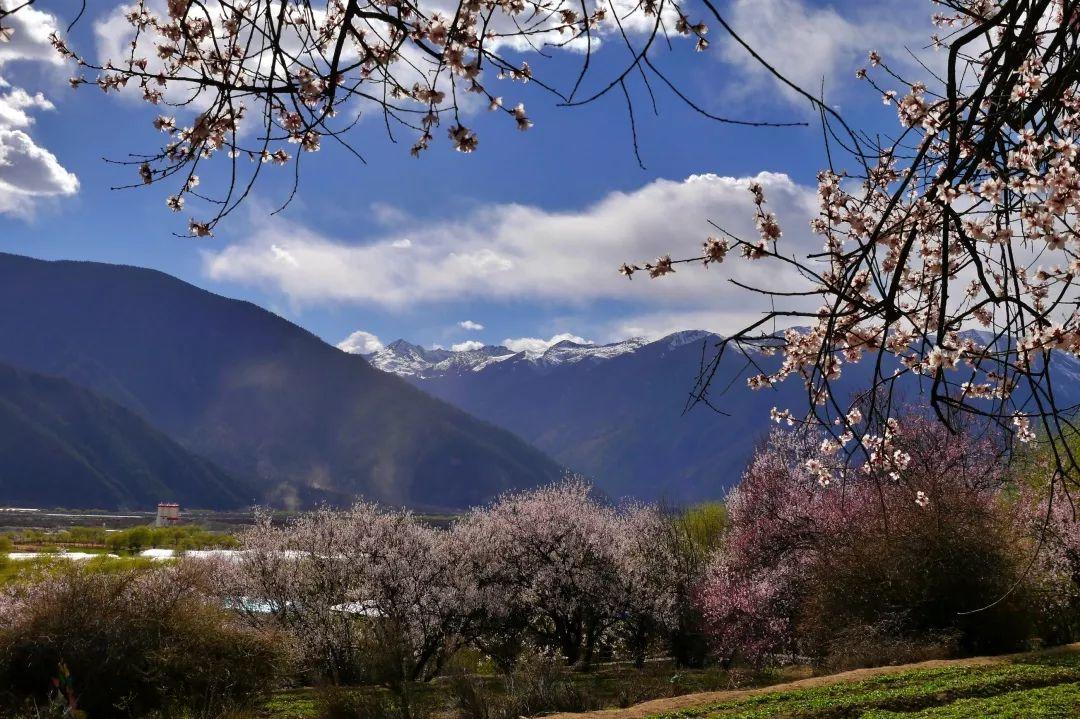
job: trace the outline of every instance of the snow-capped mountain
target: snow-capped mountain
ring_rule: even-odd
[[[399,375],[428,392],[498,426],[507,428],[591,479],[611,495],[682,502],[721,497],[737,479],[758,429],[739,436],[727,430],[732,419],[707,410],[684,414],[685,401],[697,375],[703,347],[712,345],[720,338],[708,332],[684,330],[655,341],[636,338],[600,345],[561,341],[541,351],[513,351],[501,345],[463,351],[429,350],[400,340],[378,352],[365,356],[374,367]],[[768,421],[768,405],[760,413],[755,427],[763,429]]]
[[[755,446],[771,428],[770,409],[775,406],[799,413],[806,408],[806,393],[801,381],[787,381],[770,390],[752,391],[746,387],[747,357],[735,351],[725,356],[717,370],[711,401],[722,414],[701,405],[686,413],[686,401],[700,370],[704,350],[707,361],[719,336],[691,329],[651,341],[635,338],[603,346],[560,342],[541,352],[515,352],[497,345],[468,351],[428,350],[400,341],[367,358],[375,367],[398,374],[426,391],[482,419],[514,432],[568,467],[589,477],[611,495],[689,502],[722,497],[737,480]],[[1080,362],[1064,356],[1057,364],[1059,402],[1064,407],[1080,400],[1080,382],[1068,381],[1080,375]],[[847,365],[834,389],[841,397],[868,387],[873,363]],[[908,375],[901,386],[908,401],[916,402],[923,388],[920,376]],[[780,356],[756,355],[753,362],[764,369],[775,368]]]
[[[631,338],[620,342],[603,345],[582,344],[567,340],[552,345],[542,352],[528,351],[516,352],[502,345],[489,345],[476,349],[456,351],[441,349],[426,349],[401,339],[376,352],[364,356],[376,368],[408,378],[430,379],[447,375],[481,371],[498,363],[526,365],[540,371],[587,361],[598,362],[636,351],[650,343],[642,338]],[[686,341],[694,341],[703,337],[702,332]],[[695,333],[678,333],[672,337]]]

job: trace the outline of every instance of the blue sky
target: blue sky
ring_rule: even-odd
[[[805,226],[813,211],[813,178],[824,163],[820,130],[806,104],[792,97],[714,30],[709,51],[695,54],[687,42],[658,50],[656,57],[684,89],[711,112],[739,118],[810,121],[809,128],[753,129],[716,124],[689,111],[672,94],[657,90],[661,114],[655,118],[638,83],[636,108],[644,171],[633,156],[624,101],[616,94],[585,108],[559,108],[534,86],[506,88],[507,99],[524,101],[536,125],[524,134],[483,114],[474,118],[481,145],[471,156],[455,153],[444,140],[418,161],[408,155],[411,137],[390,144],[378,121],[362,120],[352,136],[368,164],[328,147],[307,157],[299,196],[282,215],[269,215],[287,194],[290,172],[267,173],[248,206],[218,227],[214,238],[181,238],[187,219],[165,209],[166,187],[110,191],[135,179],[133,170],[104,162],[155,148],[160,138],[150,125],[157,111],[132,98],[104,94],[91,85],[72,91],[65,82],[74,70],[55,59],[38,37],[52,24],[67,24],[75,2],[40,0],[14,43],[0,53],[0,164],[0,223],[0,250],[49,259],[85,259],[154,267],[221,294],[255,301],[335,343],[359,329],[387,342],[401,336],[428,346],[527,337],[544,339],[564,333],[595,341],[692,328],[730,331],[763,309],[725,283],[727,276],[782,284],[795,278],[755,277],[752,269],[684,269],[661,281],[625,280],[614,273],[621,261],[694,253],[709,231],[709,218],[742,233],[753,227],[746,177],[760,176],[793,248],[813,245]],[[813,88],[825,81],[827,98],[859,127],[892,131],[896,114],[853,75],[873,48],[904,68],[913,66],[904,48],[923,54],[933,7],[930,2],[821,3],[810,0],[734,0],[723,5],[733,24],[774,64]],[[70,34],[71,45],[99,58],[107,46],[102,24],[120,7],[101,0]],[[593,78],[608,77],[627,51],[611,43],[596,55]],[[550,80],[567,81],[577,57],[532,62]]]

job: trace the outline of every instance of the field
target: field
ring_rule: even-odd
[[[655,667],[644,670],[615,670],[571,679],[601,711],[552,715],[550,719],[817,719],[986,719],[1080,717],[1080,645],[1056,650],[998,658],[930,662],[902,667],[857,670],[833,676],[810,677],[791,681],[798,669],[769,675],[730,676],[718,670],[687,672]],[[259,714],[267,719],[317,719],[315,690],[295,690],[276,694]],[[446,683],[437,682],[418,688],[419,703],[431,716],[461,717]],[[729,690],[731,686],[784,681],[766,688]],[[625,708],[628,696],[645,697],[663,697]],[[707,693],[676,695],[705,689]],[[377,690],[353,690],[370,693]]]
[[[635,713],[653,719],[764,719],[768,718],[833,719],[939,719],[1027,717],[1080,717],[1080,647],[1074,645],[1066,649],[988,660],[962,660],[958,662],[932,662],[927,668],[898,668],[894,670],[858,670],[833,677],[816,678],[800,683],[805,686],[791,689],[777,687],[748,696],[708,701],[670,711]],[[622,719],[631,719],[628,712]]]

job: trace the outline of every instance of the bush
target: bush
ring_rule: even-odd
[[[319,688],[316,698],[316,705],[319,719],[408,719],[409,714],[388,697],[374,696],[364,693],[352,692],[333,685],[326,685]]]
[[[521,659],[512,673],[506,677],[505,693],[497,693],[487,690],[478,679],[465,675],[455,676],[451,682],[451,692],[458,715],[463,719],[513,719],[555,712],[579,712],[601,708],[602,702],[586,688],[575,683],[573,678],[559,662],[545,656],[529,654]]]
[[[208,601],[202,591],[206,569],[183,563],[167,568],[101,573],[82,567],[60,567],[48,577],[29,585],[12,585],[0,599],[0,683],[5,689],[0,701],[11,710],[28,701],[44,702],[62,665],[70,671],[71,687],[79,709],[93,719],[100,717],[162,715],[213,716],[246,703],[275,687],[287,664],[278,637],[237,626],[223,609]]]

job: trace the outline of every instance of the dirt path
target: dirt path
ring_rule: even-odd
[[[768,686],[748,689],[706,692],[652,700],[626,708],[577,713],[562,713],[544,716],[544,719],[641,719],[658,714],[702,705],[746,698],[758,695],[812,688],[836,683],[861,680],[881,675],[916,669],[931,669],[951,667],[970,667],[991,665],[1031,653],[977,657],[949,660],[932,660],[908,664],[858,669],[835,674],[816,676]],[[1047,650],[1048,654],[1080,648],[1080,643]]]

